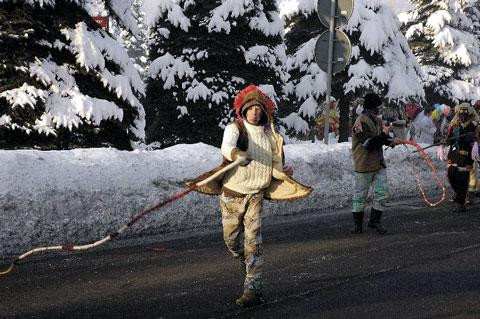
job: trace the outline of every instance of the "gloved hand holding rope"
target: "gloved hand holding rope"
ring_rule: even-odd
[[[234,168],[242,162],[242,159],[240,158],[226,166],[209,177],[202,181],[190,186],[188,189],[165,200],[146,210],[136,216],[127,223],[114,232],[102,239],[90,244],[82,245],[70,245],[42,247],[36,248],[26,252],[15,259],[5,271],[0,272],[0,276],[10,273],[16,264],[21,260],[33,254],[43,252],[58,250],[70,251],[81,250],[85,250],[99,246],[118,236],[124,232],[125,230],[133,225],[148,214],[171,202],[178,200],[197,188],[207,184],[229,170]]]

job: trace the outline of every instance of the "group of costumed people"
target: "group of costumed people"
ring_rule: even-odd
[[[223,238],[228,249],[237,260],[244,276],[243,292],[236,302],[239,306],[250,307],[264,303],[262,275],[264,261],[261,232],[263,199],[282,201],[307,198],[313,189],[293,179],[293,168],[285,165],[283,137],[276,131],[273,120],[275,103],[255,85],[250,85],[236,95],[233,106],[237,119],[225,127],[221,148],[223,162],[217,167],[188,182],[189,190],[176,195],[143,212],[114,233],[95,243],[81,246],[63,246],[45,247],[34,249],[17,258],[8,269],[0,274],[9,273],[15,263],[36,251],[89,249],[117,236],[144,216],[167,203],[180,198],[192,190],[211,195],[219,195],[223,229]],[[381,222],[386,206],[388,186],[383,146],[393,147],[407,142],[401,136],[395,137],[395,130],[406,123],[392,115],[393,122],[383,119],[379,112],[383,102],[377,94],[369,93],[361,99],[355,109],[355,119],[352,125],[352,153],[354,173],[354,184],[352,208],[353,226],[351,233],[360,235],[363,231],[364,215],[369,190],[373,190],[373,201],[367,226],[383,236],[387,231]],[[445,127],[445,133],[438,148],[438,158],[447,161],[447,176],[454,192],[455,212],[465,212],[470,181],[471,193],[478,185],[475,168],[480,161],[479,148],[480,134],[479,117],[475,109],[468,103],[461,103],[454,108],[454,115]],[[416,121],[420,111],[408,105],[405,109],[409,120]],[[440,107],[437,111],[448,117],[450,109]],[[419,122],[424,120],[418,117],[416,128],[423,127]],[[335,103],[328,105],[335,114]],[[331,120],[337,120],[334,113]],[[474,105],[480,107],[480,101]]]
[[[263,251],[261,229],[263,200],[292,200],[305,198],[312,192],[312,188],[304,185],[292,178],[293,168],[285,165],[283,150],[283,137],[276,131],[273,121],[274,103],[264,92],[254,85],[250,85],[237,94],[234,101],[234,108],[237,119],[225,127],[221,149],[223,160],[222,165],[186,183],[191,187],[198,184],[233,163],[239,164],[209,182],[195,189],[203,194],[220,195],[220,205],[222,217],[223,237],[227,248],[238,262],[244,275],[243,293],[235,302],[242,307],[254,306],[265,302],[262,290]],[[361,100],[362,106],[352,126],[352,153],[354,170],[353,213],[353,234],[363,233],[364,213],[369,190],[373,189],[374,199],[367,226],[383,236],[387,231],[381,222],[388,194],[388,185],[385,160],[383,154],[383,146],[393,146],[403,143],[402,138],[392,136],[396,125],[384,122],[378,112],[383,102],[377,94],[369,93]],[[463,103],[455,108],[456,114],[450,123],[444,141],[445,146],[439,147],[439,156],[448,159],[448,177],[455,193],[455,200],[458,204],[457,211],[464,211],[470,171],[474,162],[479,160],[478,149],[479,130],[478,117],[470,105]],[[444,152],[446,144],[450,147],[446,156]]]
[[[440,138],[445,135],[448,125],[456,113],[452,112],[450,106],[443,104],[435,104],[433,109],[423,109],[415,104],[407,104],[405,107],[405,112],[407,120],[410,125],[408,127],[408,138],[418,143],[427,144],[432,144],[439,141]]]
[[[452,200],[458,204],[455,210],[463,213],[466,209],[465,205],[469,203],[473,203],[475,197],[480,197],[480,181],[478,175],[478,141],[479,137],[478,132],[480,105],[480,101],[477,101],[473,106],[466,102],[456,105],[453,109],[447,105],[443,104],[435,104],[433,110],[427,112],[414,104],[406,104],[405,109],[407,119],[410,124],[408,131],[408,138],[418,143],[431,145],[438,144],[438,158],[444,161],[448,161],[447,166],[447,174],[450,184],[455,192],[455,194]],[[444,147],[449,146],[448,153]]]

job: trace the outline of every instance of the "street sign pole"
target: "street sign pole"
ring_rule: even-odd
[[[329,33],[328,54],[327,79],[326,104],[324,110],[324,143],[328,145],[329,141],[329,115],[330,111],[329,109],[331,96],[332,73],[333,59],[333,55],[335,28],[336,3],[336,0],[331,0],[331,4]]]
[[[333,74],[340,72],[350,63],[352,47],[347,35],[342,31],[337,29],[347,24],[353,12],[354,0],[318,0],[317,5],[317,13],[321,24],[330,29],[320,34],[315,47],[315,58],[316,62],[322,71],[326,73],[327,77],[326,97],[325,106],[323,114],[324,118],[324,143],[328,145],[329,139],[329,117],[330,111],[329,107],[331,102],[332,80]],[[328,45],[324,44],[328,41]]]

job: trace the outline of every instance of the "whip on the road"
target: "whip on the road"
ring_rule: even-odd
[[[224,167],[209,177],[195,184],[190,185],[188,189],[169,198],[142,212],[129,221],[129,222],[121,227],[116,231],[110,234],[104,238],[90,244],[80,245],[62,245],[36,248],[26,252],[15,259],[6,270],[0,272],[0,276],[5,275],[11,272],[16,264],[21,260],[33,254],[43,252],[58,250],[68,251],[85,250],[99,246],[118,236],[148,214],[171,202],[178,200],[197,188],[207,184],[221,175],[240,164],[241,160],[237,158],[237,160]]]
[[[425,160],[429,167],[431,168],[433,176],[442,193],[439,200],[435,202],[429,201],[426,195],[421,182],[420,178],[414,164],[412,165],[413,169],[413,173],[415,177],[418,188],[424,200],[429,206],[434,207],[438,205],[444,201],[446,193],[445,187],[438,176],[436,169],[433,164],[429,156],[425,152],[424,150],[435,145],[428,146],[430,147],[423,148],[416,143],[410,140],[399,140],[401,144],[403,144],[408,151],[408,149],[405,144],[407,144],[415,147],[417,149],[411,153],[419,152]]]

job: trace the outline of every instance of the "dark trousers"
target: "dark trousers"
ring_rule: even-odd
[[[451,186],[455,193],[455,202],[464,205],[465,203],[469,182],[469,171],[462,171],[458,170],[458,167],[454,166],[449,166],[447,172],[449,181]]]

